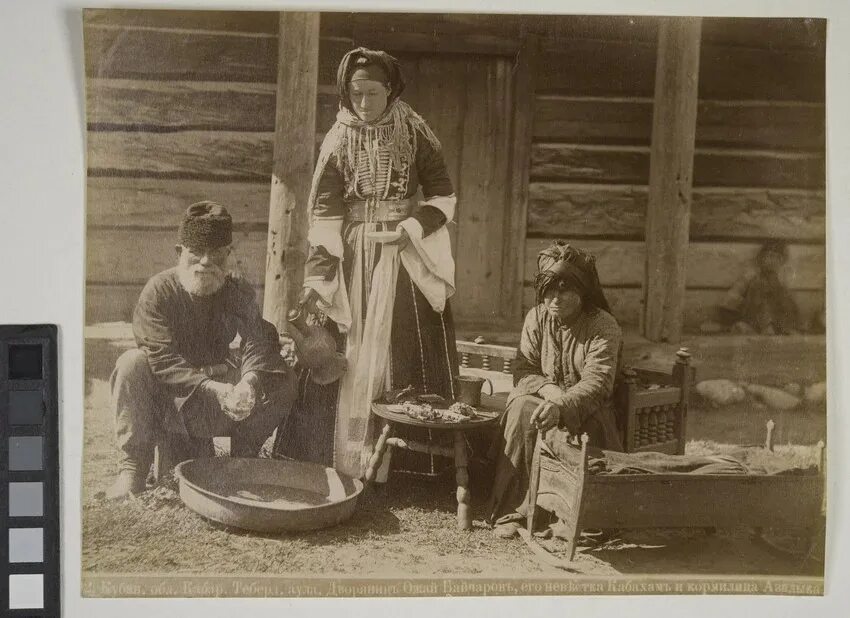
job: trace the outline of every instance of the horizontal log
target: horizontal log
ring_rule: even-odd
[[[140,132],[95,132],[88,132],[88,167],[90,175],[204,179],[230,181],[270,182],[273,134],[256,132],[204,131],[189,131],[163,134]]]
[[[825,180],[823,153],[698,148],[695,154],[694,169],[694,186],[751,186],[801,188],[823,188]],[[649,146],[620,146],[575,144],[535,143],[532,148],[531,180],[562,180],[576,182],[594,182],[620,184],[644,184],[648,181],[649,165]]]
[[[655,72],[656,41],[641,42],[558,38],[555,44],[547,44],[544,40],[543,49],[536,74],[536,91],[541,92],[567,92],[573,95],[652,96]]]
[[[692,288],[729,288],[753,263],[759,245],[750,243],[692,242],[688,248],[686,285]],[[640,241],[578,240],[565,240],[596,255],[600,280],[604,286],[639,286],[643,283],[646,252],[645,243]],[[825,274],[825,251],[823,245],[789,245],[789,260],[784,269],[783,278],[790,289],[823,290]],[[548,239],[530,239],[526,241],[525,272],[525,283],[531,283],[537,270],[537,255],[552,243]]]
[[[732,18],[716,17],[707,17],[702,19],[702,40],[704,44],[715,45],[740,46],[752,48],[818,50],[825,46],[826,20],[822,19],[772,17],[768,18],[754,18],[736,17]]]
[[[823,191],[780,189],[698,187],[693,190],[690,220],[691,240],[711,238],[773,238],[822,242],[825,236],[825,196]],[[528,234],[536,235],[579,237],[584,236],[612,236],[644,238],[647,186],[578,184],[531,182],[528,217]]]
[[[268,11],[231,11],[209,10],[157,10],[117,9],[83,9],[83,20],[85,25],[151,27],[230,32],[261,33],[276,35],[278,30],[277,12]]]
[[[85,63],[87,77],[100,77],[165,80],[174,79],[211,81],[274,82],[276,73],[277,36],[263,33],[245,33],[239,34],[129,27],[87,25],[84,29]]]
[[[392,29],[397,32],[456,34],[486,34],[507,36],[518,35],[521,26],[545,36],[548,44],[555,46],[559,39],[572,38],[654,42],[657,37],[657,17],[612,16],[492,15],[441,13],[391,13],[323,12],[321,16],[321,31],[323,36],[351,36],[356,28]],[[790,18],[736,18],[703,18],[702,39],[705,44],[784,49],[818,49],[823,47],[825,39],[825,20]],[[95,25],[120,25],[238,32],[277,33],[277,20],[274,12],[252,11],[198,11],[103,9],[84,9],[84,23]]]
[[[787,50],[707,44],[700,47],[699,95],[701,99],[748,99],[823,102],[825,93],[824,51]],[[549,93],[560,92],[575,95],[639,96],[652,97],[655,73],[656,41],[558,39],[544,42],[544,51],[537,77],[537,91]]]
[[[358,32],[368,31],[403,34],[474,35],[483,35],[509,37],[518,35],[525,16],[451,13],[405,13],[343,12],[323,12],[321,18],[321,36],[349,37],[356,40]],[[387,45],[380,49],[390,49]]]
[[[142,285],[153,275],[175,265],[177,260],[174,247],[176,243],[176,230],[170,229],[132,230],[118,228],[114,229],[91,229],[87,235],[87,259],[86,280],[90,283],[130,285]],[[228,268],[239,273],[253,284],[261,284],[264,280],[267,234],[262,231],[242,231],[235,229],[233,236],[233,251]]]
[[[391,53],[444,54],[503,55],[515,55],[519,48],[519,40],[517,36],[502,36],[475,32],[463,34],[430,32],[401,32],[370,28],[356,28],[351,39],[353,45],[384,49]]]
[[[725,293],[723,290],[702,290],[688,289],[685,294],[684,328],[687,333],[697,333],[701,324],[709,320],[715,319],[715,309]],[[638,327],[642,304],[642,290],[638,288],[606,288],[604,292],[615,317],[623,328],[631,330]],[[823,308],[824,294],[819,290],[795,290],[793,294],[797,302],[804,320],[808,322],[815,314]],[[524,312],[534,304],[534,291],[532,286],[526,285],[524,289]]]
[[[115,284],[86,284],[86,311],[85,324],[93,324],[115,322],[131,322],[133,312],[144,284],[131,284],[127,285]],[[262,308],[262,286],[254,286],[257,304]]]
[[[170,80],[275,83],[278,42],[276,34],[249,32],[219,32],[125,26],[108,26],[91,24],[84,27],[85,64],[87,77],[156,80]],[[351,48],[350,40],[321,39],[320,44],[319,84],[335,84],[337,66],[343,54]]]
[[[275,93],[273,84],[221,82],[161,81],[89,78],[86,86],[87,122],[90,130],[146,130],[150,131],[187,130],[274,131]]]
[[[825,111],[823,104],[755,101],[700,101],[698,107],[696,140],[698,145],[709,146],[822,150],[824,146]],[[534,137],[539,141],[562,141],[585,143],[650,144],[653,101],[646,97],[615,98],[556,95],[541,95],[536,98],[534,114]]]
[[[825,98],[825,47],[815,51],[764,49],[718,45],[701,45],[699,66],[699,98],[704,99],[755,99],[824,102]]]
[[[267,226],[270,195],[270,182],[250,183],[218,182],[172,179],[88,177],[87,182],[86,207],[88,226],[145,227],[158,226],[175,230],[179,224],[185,209],[195,201],[212,200],[227,207],[237,226]]]

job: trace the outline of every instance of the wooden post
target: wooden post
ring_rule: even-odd
[[[523,282],[525,278],[525,247],[529,193],[531,150],[533,133],[536,73],[540,44],[538,34],[523,34],[521,44],[516,56],[513,80],[513,105],[511,142],[510,179],[508,201],[509,230],[506,234],[503,255],[503,289],[505,294],[502,315],[511,326],[522,322],[523,316]]]
[[[263,309],[264,317],[281,331],[285,327],[287,311],[295,304],[303,282],[303,271],[308,249],[307,240],[308,215],[307,205],[314,162],[319,46],[319,12],[281,12],[279,19],[279,40],[274,147]]]
[[[683,18],[663,18],[659,26],[646,233],[646,267],[644,287],[643,335],[653,341],[678,342],[682,332],[691,196],[698,93],[698,79],[701,18]]]

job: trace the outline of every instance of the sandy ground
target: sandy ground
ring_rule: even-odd
[[[111,504],[96,500],[94,494],[112,481],[116,462],[106,380],[115,350],[105,352],[101,344],[87,346],[88,381],[85,408],[85,446],[82,485],[83,510],[82,569],[89,573],[147,572],[172,573],[262,573],[344,575],[440,576],[463,575],[518,576],[525,574],[571,575],[540,563],[520,539],[496,539],[479,519],[482,515],[481,504],[487,491],[473,469],[474,529],[467,532],[456,530],[453,474],[429,480],[395,473],[382,491],[365,494],[354,517],[345,524],[318,532],[265,536],[222,527],[203,519],[184,507],[172,485],[161,486],[134,500]],[[580,547],[577,558],[582,574],[629,574],[822,575],[822,563],[790,559],[750,540],[748,529],[731,529],[709,534],[702,530],[660,530],[626,531],[604,543]],[[826,435],[823,409],[781,413],[744,406],[715,410],[693,406],[689,418],[689,438],[736,444],[756,444],[764,441],[764,424],[769,417],[777,421],[776,444],[813,444]],[[561,540],[543,541],[552,552],[564,551]]]

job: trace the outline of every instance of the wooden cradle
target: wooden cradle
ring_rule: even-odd
[[[676,528],[727,528],[745,525],[758,531],[769,528],[802,530],[803,536],[811,538],[821,524],[824,497],[823,442],[819,442],[818,474],[814,475],[696,474],[690,473],[652,474],[591,474],[588,469],[588,449],[585,434],[581,447],[570,445],[576,452],[572,463],[553,455],[539,435],[534,452],[529,493],[530,505],[527,530],[534,531],[536,506],[554,513],[566,527],[569,561],[573,561],[577,539],[583,529]],[[771,448],[772,423],[768,425],[767,448]]]

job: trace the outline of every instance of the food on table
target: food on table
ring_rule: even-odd
[[[477,415],[475,408],[465,403],[461,402],[456,402],[449,407],[448,411],[459,415],[466,418],[475,418]]]
[[[412,418],[423,421],[432,421],[439,420],[441,417],[439,411],[433,409],[433,408],[430,404],[424,403],[405,402],[401,404],[402,412]]]

